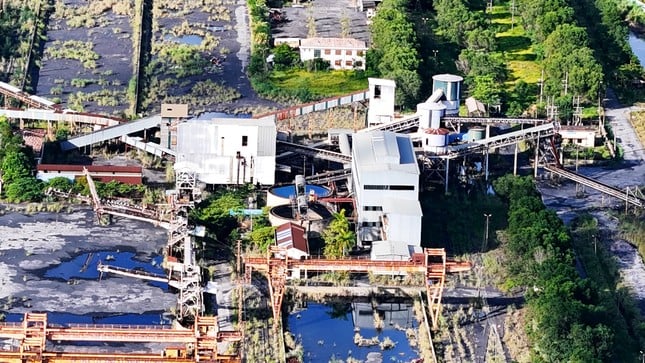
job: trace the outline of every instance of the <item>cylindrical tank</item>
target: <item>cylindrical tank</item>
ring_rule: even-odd
[[[446,115],[451,115],[458,114],[459,110],[460,96],[460,82],[464,79],[460,76],[449,74],[441,74],[433,76],[433,92],[439,89],[443,89],[445,100],[441,102],[447,106],[445,112]]]
[[[332,212],[322,204],[318,203],[311,203],[306,213],[306,218],[294,218],[294,215],[292,206],[288,204],[275,206],[269,210],[269,220],[272,226],[278,226],[288,222],[292,222],[301,225],[307,229],[310,238],[317,238],[327,226],[332,217]]]
[[[425,137],[424,148],[429,147],[431,148],[445,146],[447,142],[446,138],[449,133],[448,129],[437,128],[439,129],[431,129],[433,128],[425,130]]]
[[[267,195],[267,207],[275,206],[285,204],[290,204],[290,198],[292,195],[295,199],[296,193],[295,185],[285,185],[283,186],[276,186],[269,189]],[[323,186],[312,184],[306,184],[304,188],[304,195],[310,196],[312,191],[318,198],[328,197],[331,194],[329,189]]]
[[[430,102],[425,102],[417,105],[417,114],[419,114],[419,129],[426,129],[431,128],[436,129],[440,128],[440,123],[441,117],[443,117],[446,106],[440,103]]]
[[[440,88],[443,90],[446,100],[451,101],[459,101],[460,95],[460,82],[464,80],[461,76],[449,74],[441,74],[433,76],[433,92]]]
[[[485,138],[485,128],[479,127],[473,127],[468,130],[468,140],[470,141],[474,141],[481,140]]]

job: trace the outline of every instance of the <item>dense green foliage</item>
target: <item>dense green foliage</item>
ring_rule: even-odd
[[[397,86],[396,103],[405,108],[413,108],[419,100],[420,95],[421,81],[418,71],[420,64],[417,49],[418,45],[415,30],[407,13],[406,6],[407,0],[384,0],[380,5],[371,25],[372,40],[371,59],[368,65],[377,67],[372,70],[377,72],[379,77],[394,80]]]
[[[509,175],[498,179],[494,185],[499,195],[509,202],[508,225],[508,240],[504,246],[508,256],[509,284],[527,288],[528,319],[527,331],[532,342],[532,360],[538,362],[599,362],[632,361],[639,347],[633,336],[638,334],[631,326],[628,330],[621,297],[615,294],[615,284],[603,284],[591,279],[582,279],[575,266],[571,236],[554,211],[546,210],[530,178],[513,177]]]
[[[0,120],[0,167],[2,171],[3,192],[8,200],[13,202],[32,201],[39,201],[42,197],[42,187],[33,175],[32,171],[34,166],[31,148],[26,147],[21,137],[14,134],[11,125],[3,116]]]

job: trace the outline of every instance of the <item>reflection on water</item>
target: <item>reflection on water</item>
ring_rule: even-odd
[[[179,36],[179,37],[168,34],[168,35],[164,36],[164,40],[180,43],[189,45],[193,45],[197,46],[201,44],[203,40],[203,37],[198,35],[187,35]]]
[[[297,342],[304,346],[304,363],[327,362],[333,358],[346,360],[351,357],[362,361],[366,359],[369,353],[382,353],[383,362],[409,362],[419,357],[415,348],[411,348],[405,333],[407,328],[417,329],[418,325],[416,321],[410,304],[397,303],[393,304],[380,304],[376,310],[382,323],[382,330],[377,330],[374,326],[374,311],[370,303],[354,303],[340,307],[314,303],[309,303],[306,310],[292,313],[288,318],[289,330],[295,337]],[[393,349],[383,350],[377,345],[369,347],[360,347],[354,343],[354,334],[358,331],[363,338],[369,339],[375,337],[382,343],[387,336],[396,344]]]
[[[145,262],[134,259],[135,255],[133,252],[102,251],[82,254],[69,261],[64,262],[46,271],[43,277],[50,278],[56,278],[68,281],[72,279],[99,279],[99,274],[97,267],[99,263],[130,269],[138,269],[155,274],[164,275],[165,273],[161,265],[163,257],[159,255],[154,255],[151,261]],[[168,289],[167,283],[152,281],[140,281],[163,289]],[[111,277],[108,275],[104,275],[103,278]]]
[[[60,312],[48,312],[47,315],[48,324],[52,324],[66,326],[70,324],[108,324],[131,325],[168,325],[172,323],[171,316],[161,311],[156,311],[140,314],[133,314],[127,313],[123,314],[97,313],[91,313],[82,315]],[[7,313],[5,316],[5,322],[22,322],[23,318],[23,314],[17,313]]]

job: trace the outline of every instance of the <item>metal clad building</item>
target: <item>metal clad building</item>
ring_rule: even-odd
[[[352,174],[356,198],[358,238],[359,245],[369,245],[374,241],[390,241],[405,245],[419,246],[421,241],[421,224],[422,212],[418,198],[419,190],[419,169],[410,137],[407,135],[384,131],[353,134],[352,165]]]
[[[197,165],[199,178],[203,182],[210,184],[229,184],[258,183],[268,185],[274,184],[275,178],[275,163],[277,131],[272,116],[271,118],[255,119],[224,118],[207,121],[195,120],[179,124],[177,128],[177,161],[186,162]]]

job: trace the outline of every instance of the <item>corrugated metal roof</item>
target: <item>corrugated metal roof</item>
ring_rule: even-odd
[[[376,260],[406,260],[410,258],[410,251],[408,246],[406,242],[392,241],[376,241],[372,243],[371,252],[371,259]]]
[[[315,38],[311,38],[301,39],[300,43],[300,47],[319,48],[342,49],[352,49],[367,50],[366,43],[360,40],[352,38],[325,38],[317,37]]]
[[[418,175],[419,171],[410,137],[407,135],[396,134],[392,132],[384,131],[372,131],[374,132],[356,133],[352,135],[353,145],[352,153],[359,173],[363,171],[396,171]]]

